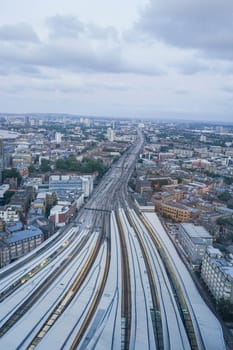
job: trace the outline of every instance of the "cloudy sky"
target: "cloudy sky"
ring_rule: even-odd
[[[104,116],[156,117],[175,117],[201,120],[208,119],[233,121],[233,0],[227,0],[106,0],[42,0],[38,1],[24,0],[0,0],[0,112],[54,112]]]

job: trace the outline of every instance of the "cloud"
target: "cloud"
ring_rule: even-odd
[[[28,42],[35,43],[39,42],[39,39],[37,35],[31,26],[25,23],[18,23],[20,24],[10,25],[4,25],[0,26],[0,41],[4,41],[6,42],[10,41],[17,42]]]
[[[46,18],[46,24],[49,29],[49,34],[51,39],[60,39],[65,38],[69,40],[72,39],[79,38],[82,36],[89,39],[102,40],[112,40],[118,43],[119,39],[119,34],[117,30],[112,26],[103,26],[97,25],[93,23],[85,23],[79,20],[79,18],[71,15],[58,15],[51,17]]]
[[[111,27],[103,27],[92,24],[86,24],[79,21],[79,19],[73,16],[64,16],[58,15],[45,20],[50,30],[48,38],[35,42],[26,42],[22,43],[4,42],[1,47],[0,58],[1,69],[10,72],[20,72],[25,73],[28,68],[28,72],[45,67],[68,71],[87,73],[99,72],[100,73],[114,73],[156,75],[161,74],[160,69],[153,64],[145,64],[139,61],[136,56],[129,55],[123,48],[124,44],[119,38],[117,31]]]
[[[87,36],[91,38],[96,39],[112,40],[116,42],[119,42],[119,34],[115,28],[111,26],[109,26],[105,27],[96,25],[93,23],[88,23],[85,27],[85,29]]]
[[[178,73],[185,75],[193,75],[198,73],[205,72],[210,70],[210,66],[207,63],[201,62],[197,59],[196,60],[192,59],[188,59],[184,60],[183,59],[178,62],[173,63],[171,66],[175,68]]]
[[[222,89],[222,91],[228,93],[232,94],[233,92],[233,86],[224,86]]]
[[[175,94],[180,95],[188,95],[189,93],[189,91],[184,89],[177,89],[176,91],[175,89]]]
[[[82,22],[76,17],[71,15],[55,15],[57,16],[50,17],[46,19],[46,24],[49,26],[51,38],[78,38],[80,34],[80,33],[84,31],[84,26]]]
[[[142,13],[140,20],[136,24],[135,28],[142,33],[147,35],[155,40],[160,40],[174,46],[187,49],[196,49],[211,57],[231,60],[233,57],[233,22],[232,18],[233,10],[233,4],[232,0],[226,0],[222,1],[216,0],[169,0],[165,1],[161,0],[151,0]]]

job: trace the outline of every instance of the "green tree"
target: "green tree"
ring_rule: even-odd
[[[65,160],[60,158],[60,159],[57,160],[55,164],[56,169],[59,170],[65,170],[66,168],[66,162]]]
[[[46,172],[51,171],[50,161],[44,158],[42,158],[41,161],[40,171],[42,172]]]
[[[225,202],[229,201],[231,198],[231,196],[229,192],[227,191],[224,192],[218,195],[218,199]]]
[[[34,166],[34,165],[31,164],[28,168],[29,174],[31,174],[36,172],[36,170]]]
[[[233,184],[233,177],[224,176],[223,180],[224,178],[224,182],[226,185],[230,185]]]
[[[80,162],[78,161],[74,155],[70,155],[68,159],[66,161],[66,165],[68,169],[68,170],[75,171],[79,171],[80,166]]]
[[[68,159],[65,160],[61,159],[57,160],[55,165],[57,170],[70,171],[76,171],[82,173],[92,173],[96,171],[99,173],[99,176],[102,176],[103,174],[107,169],[102,160],[98,159],[87,158],[83,158],[82,162],[78,161],[74,155],[70,155]]]
[[[2,173],[2,175],[3,183],[6,179],[15,178],[17,179],[17,183],[19,186],[22,180],[22,177],[16,168],[11,168],[13,169],[4,169]]]
[[[6,191],[4,195],[3,203],[4,201],[3,205],[8,204],[9,203],[11,198],[15,193],[15,191]]]

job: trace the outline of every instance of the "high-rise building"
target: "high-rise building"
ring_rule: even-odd
[[[62,140],[62,133],[58,132],[56,132],[55,135],[55,140],[56,144],[60,144]]]
[[[209,246],[203,259],[201,269],[201,276],[216,301],[223,299],[228,301],[233,304],[233,268],[232,263],[233,263],[232,259],[228,261],[224,257],[220,250]]]
[[[108,128],[107,131],[107,137],[110,142],[113,142],[115,138],[115,133],[113,129],[112,128]]]
[[[25,126],[30,126],[30,118],[27,114],[24,118]]]

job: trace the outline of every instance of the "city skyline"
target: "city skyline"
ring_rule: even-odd
[[[231,121],[233,84],[232,39],[229,34],[232,28],[231,17],[233,4],[228,0],[223,4],[216,1],[197,2],[167,1],[165,5],[161,0],[153,1],[138,0],[125,3],[102,0],[96,5],[87,0],[84,5],[81,1],[51,1],[47,5],[44,0],[32,6],[28,0],[22,0],[19,5],[16,1],[11,0],[2,4],[0,32],[1,51],[0,56],[0,108],[2,113],[64,113],[95,116],[153,118],[174,118],[200,120]]]

